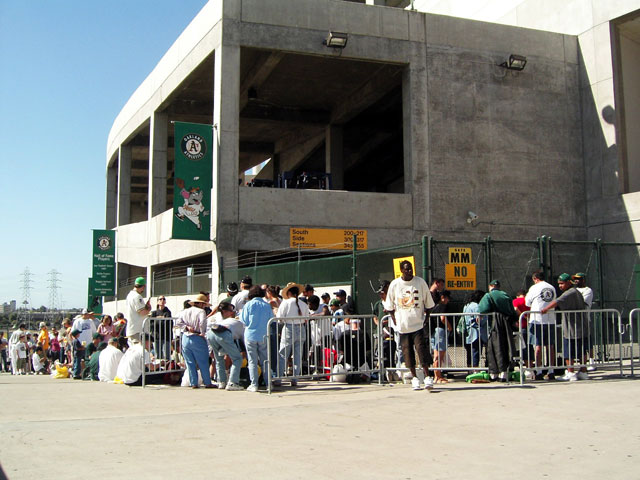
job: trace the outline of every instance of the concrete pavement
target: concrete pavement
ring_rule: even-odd
[[[595,380],[572,383],[532,383],[526,386],[490,384],[470,385],[457,380],[431,393],[412,391],[409,385],[356,385],[302,382],[296,390],[286,388],[272,395],[174,387],[135,388],[89,381],[54,380],[49,377],[0,375],[0,462],[8,479],[57,478],[194,478],[363,479],[554,478],[565,479],[640,478],[639,382],[602,372]]]

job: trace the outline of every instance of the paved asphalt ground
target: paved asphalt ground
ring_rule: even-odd
[[[412,391],[409,385],[356,385],[302,382],[297,389],[284,388],[272,394],[166,387],[139,388],[95,382],[51,379],[45,376],[22,376],[0,375],[0,463],[8,479],[116,479],[143,478],[370,479],[629,479],[640,479],[640,382],[597,371],[594,380],[571,383],[534,382],[525,386],[492,384],[470,385],[458,380],[429,393]]]

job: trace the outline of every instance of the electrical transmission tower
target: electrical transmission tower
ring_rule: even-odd
[[[55,312],[58,306],[58,291],[60,287],[58,285],[58,277],[60,273],[54,269],[48,272],[49,304],[46,317],[48,321],[54,321]]]
[[[30,272],[28,267],[26,267],[22,275],[22,285],[23,299],[22,303],[23,307],[20,311],[19,315],[20,323],[27,323],[30,330],[31,326],[31,287],[32,279],[30,278],[34,275]]]

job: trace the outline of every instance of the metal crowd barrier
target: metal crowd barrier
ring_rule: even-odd
[[[429,349],[433,360],[430,370],[442,372],[446,371],[457,372],[465,371],[470,372],[486,370],[487,366],[486,349],[492,326],[494,314],[464,313],[431,313],[425,320],[424,327]],[[405,364],[399,341],[399,333],[395,332],[393,320],[389,314],[381,319],[382,328],[381,349],[382,354],[381,359],[384,366],[385,376],[388,381],[402,380],[402,374],[409,371]],[[420,360],[416,351],[416,365],[419,371]]]
[[[623,338],[626,328],[618,311],[613,309],[566,311],[553,310],[546,312],[554,317],[554,323],[543,326],[530,321],[532,316],[542,314],[538,311],[530,311],[520,314],[520,322],[526,320],[527,327],[521,331],[520,352],[521,364],[521,372],[529,372],[534,375],[536,371],[540,374],[544,371],[563,370],[567,368],[564,356],[569,356],[574,364],[570,366],[576,370],[583,367],[596,366],[600,368],[619,368],[621,375],[623,371],[623,361],[624,357]],[[524,380],[526,375],[521,375],[521,384]]]
[[[180,333],[175,327],[175,323],[178,317],[146,317],[143,322],[141,341],[144,347],[148,334],[153,338],[150,351],[151,359],[158,369],[154,372],[171,373],[184,371],[186,368],[182,359],[181,350],[181,338]],[[142,387],[146,386],[146,375],[152,372],[147,372],[145,367],[143,354],[142,363]]]
[[[290,381],[294,386],[299,379],[327,379],[337,375],[367,376],[370,380],[375,374],[381,383],[382,367],[376,362],[376,352],[381,350],[374,335],[374,324],[373,315],[346,315],[341,317],[325,316],[270,318],[267,328],[267,360],[264,366],[266,372],[272,372],[266,389],[271,393],[274,382]],[[334,371],[335,365],[341,365],[340,371]]]
[[[634,369],[637,353],[639,361],[640,359],[640,338],[637,337],[640,335],[640,308],[635,308],[629,312],[629,321],[628,325],[629,335],[630,364],[631,376],[635,376]]]

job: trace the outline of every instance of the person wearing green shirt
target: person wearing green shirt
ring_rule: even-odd
[[[508,372],[512,365],[515,349],[513,343],[513,326],[511,323],[517,321],[517,316],[512,304],[512,299],[508,294],[500,289],[500,280],[493,280],[489,285],[489,292],[483,296],[478,306],[479,313],[494,313],[490,335],[487,347],[487,362],[492,380],[498,379],[502,382],[508,382]]]

